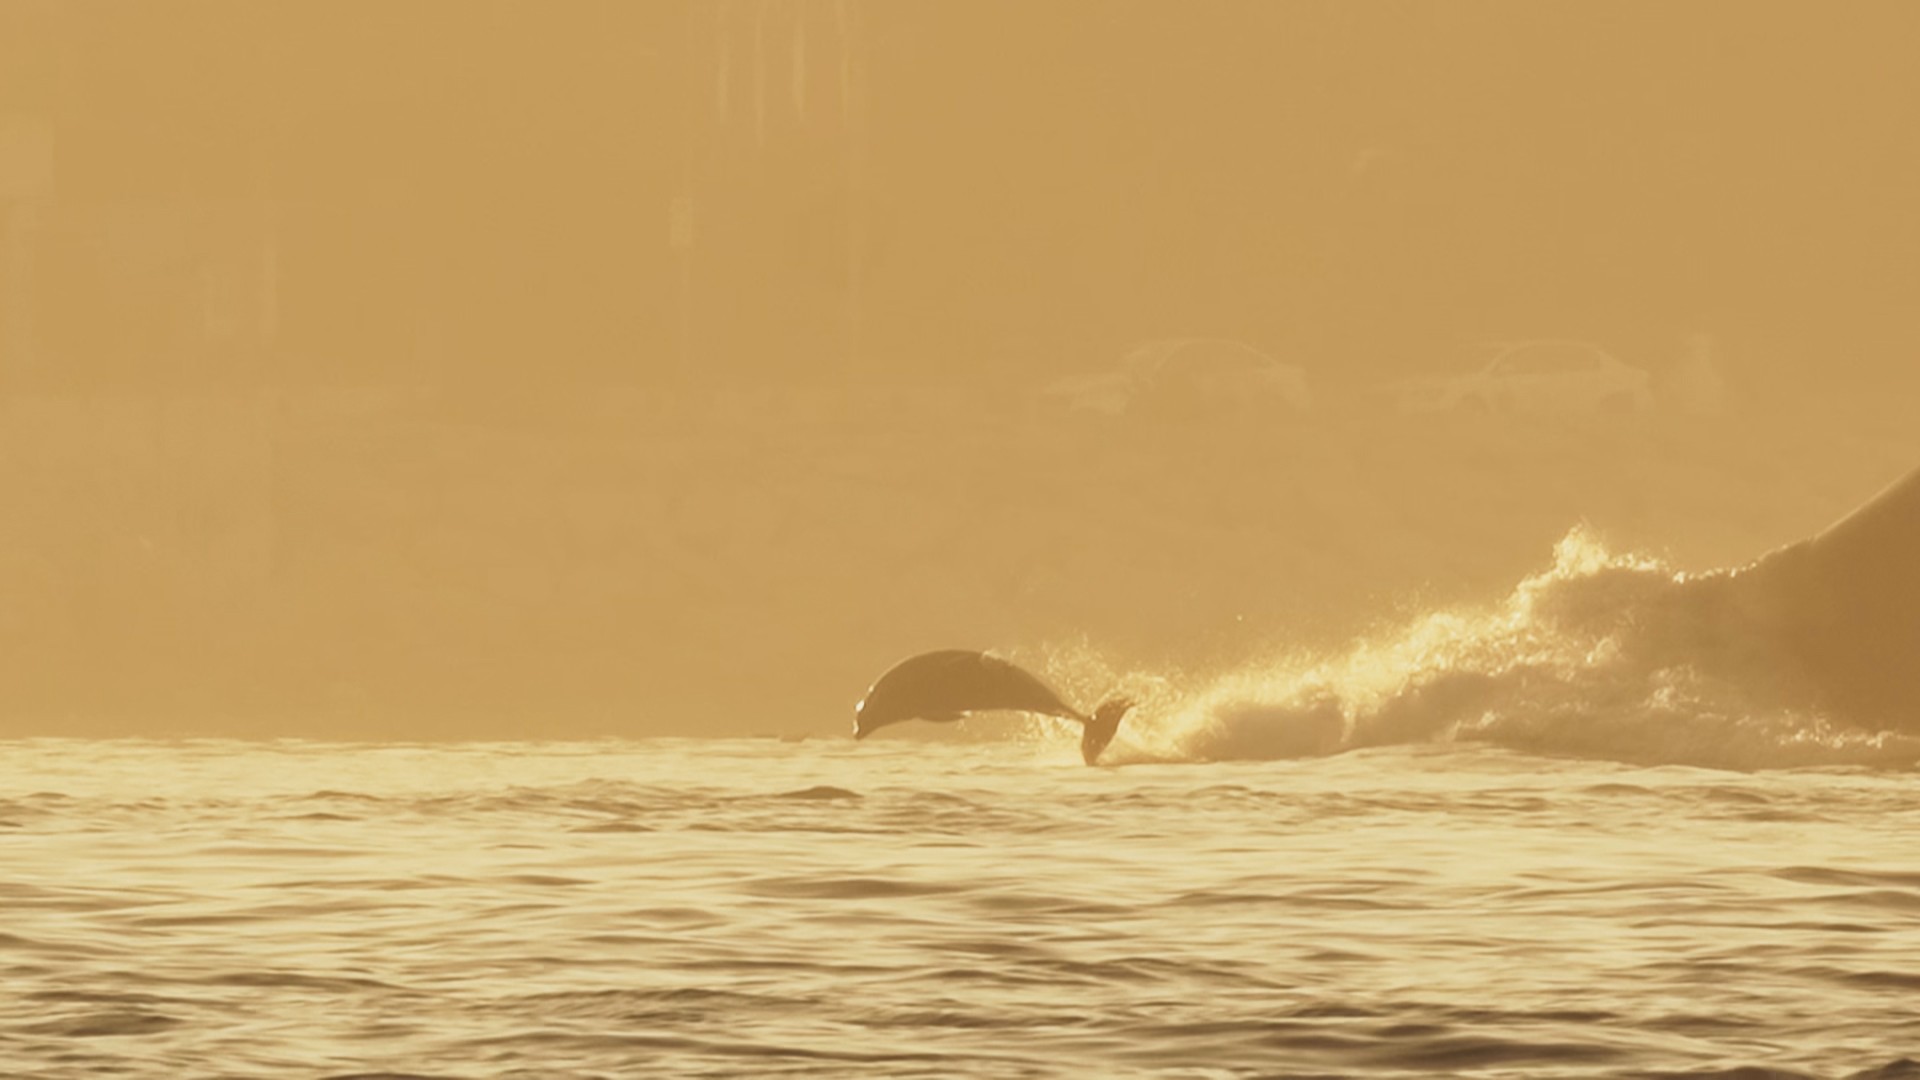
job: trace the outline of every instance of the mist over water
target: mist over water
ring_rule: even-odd
[[[14,741],[0,754],[1,1073],[55,1080],[105,1075],[730,1076],[1670,1076],[1911,1076],[1910,1001],[1920,966],[1920,880],[1911,864],[1912,774],[1844,767],[1742,773],[1537,756],[1484,745],[1383,746],[1317,759],[1084,769],[1067,739],[973,745],[754,740],[450,746]]]

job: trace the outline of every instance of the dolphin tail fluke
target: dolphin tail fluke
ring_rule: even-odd
[[[1084,762],[1088,765],[1093,765],[1114,737],[1125,714],[1132,709],[1134,702],[1126,697],[1115,697],[1105,702],[1095,709],[1091,716],[1082,718],[1083,732],[1081,747]]]

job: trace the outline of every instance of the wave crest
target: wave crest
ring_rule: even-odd
[[[1733,625],[1722,591],[1700,585],[1729,575],[1686,576],[1647,556],[1615,553],[1584,528],[1575,528],[1556,546],[1553,566],[1520,582],[1501,603],[1485,608],[1436,611],[1365,639],[1339,655],[1293,657],[1244,667],[1184,693],[1138,676],[1122,681],[1144,704],[1109,755],[1113,761],[1271,760],[1326,755],[1361,748],[1427,743],[1473,743],[1544,755],[1738,769],[1831,765],[1909,768],[1920,760],[1920,741],[1908,735],[1850,728],[1818,710],[1759,628]],[[1069,649],[1066,666],[1087,682],[1085,652]]]

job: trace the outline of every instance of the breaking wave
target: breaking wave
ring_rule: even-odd
[[[1426,743],[1490,746],[1541,755],[1734,769],[1840,766],[1911,769],[1920,759],[1920,739],[1905,734],[1857,728],[1824,711],[1794,678],[1793,667],[1758,628],[1730,627],[1724,592],[1710,586],[1733,575],[1686,576],[1649,557],[1614,554],[1584,529],[1575,529],[1556,546],[1553,567],[1523,580],[1502,602],[1487,609],[1437,611],[1364,639],[1340,655],[1293,657],[1248,666],[1193,686],[1136,674],[1111,680],[1083,655],[1057,649],[1046,667],[1069,686],[1120,682],[1144,703],[1109,753],[1108,762],[1266,760],[1322,756],[1363,748]]]

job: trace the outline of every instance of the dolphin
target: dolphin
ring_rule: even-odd
[[[1798,684],[1822,711],[1852,724],[1920,733],[1920,469],[1914,469],[1821,533],[1766,554],[1747,567],[1704,575],[1689,584],[1704,622],[1697,629],[1710,641],[1737,643],[1748,660],[1761,659],[1770,673]]]
[[[1092,766],[1113,738],[1124,715],[1134,706],[1131,700],[1118,696],[1103,703],[1090,715],[1078,711],[1034,675],[1004,659],[979,651],[954,649],[926,652],[898,662],[879,677],[856,706],[853,735],[860,740],[882,727],[910,719],[950,723],[971,712],[995,710],[1020,711],[1069,719],[1083,724],[1081,747],[1084,762]]]

